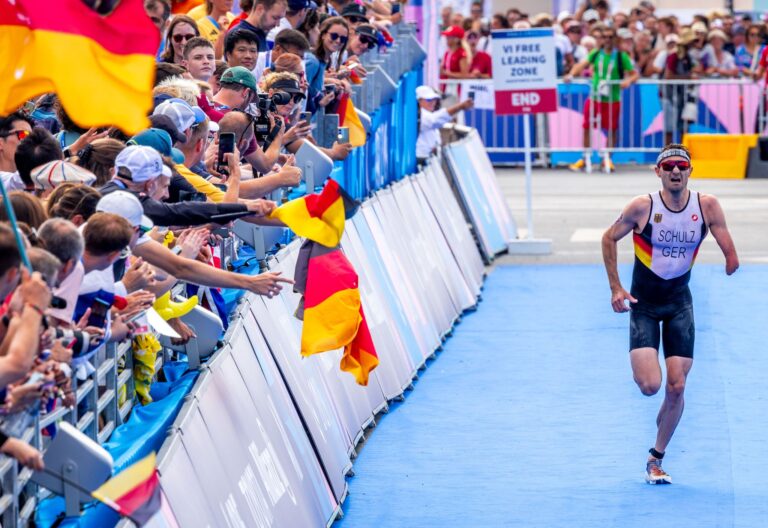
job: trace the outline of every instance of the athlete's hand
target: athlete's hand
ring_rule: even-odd
[[[639,301],[623,288],[618,288],[612,292],[611,303],[614,312],[619,313],[627,312],[631,310],[631,305]],[[625,301],[629,301],[630,305],[628,306]]]
[[[725,269],[727,275],[732,275],[739,267],[739,263],[738,256],[735,254],[726,256],[726,262]]]

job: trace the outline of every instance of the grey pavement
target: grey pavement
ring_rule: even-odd
[[[619,168],[614,174],[594,174],[574,173],[564,169],[533,169],[533,221],[535,238],[551,238],[553,252],[546,256],[520,256],[504,255],[494,262],[498,265],[520,263],[558,264],[567,263],[602,263],[600,241],[603,231],[616,219],[622,208],[632,197],[660,189],[658,179],[650,167]],[[742,264],[768,264],[768,179],[715,180],[711,179],[691,179],[689,188],[717,196],[722,206]],[[498,181],[522,236],[526,234],[525,183],[523,170],[514,168],[497,168]],[[708,234],[699,252],[697,262],[710,263],[724,263],[724,258],[713,238]],[[631,235],[619,242],[619,262],[631,263],[633,259]]]

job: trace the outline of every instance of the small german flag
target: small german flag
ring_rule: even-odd
[[[162,501],[160,484],[156,469],[156,454],[152,453],[125,469],[110,479],[91,494],[94,498],[106,504],[120,514],[129,518],[140,527],[145,524],[161,509]]]
[[[0,0],[0,49],[5,50],[0,72],[0,114],[7,114],[16,110],[29,99],[46,92],[56,92],[64,108],[75,123],[83,127],[116,126],[131,136],[149,125],[147,114],[151,109],[156,54],[160,38],[159,33],[145,12],[142,0],[107,0],[99,2],[88,0]]]
[[[358,276],[352,265],[339,247],[328,248],[307,239],[302,246],[298,256],[294,278],[296,282],[293,288],[304,295],[296,316],[303,321],[301,344],[301,355],[306,356],[345,347],[339,368],[353,374],[358,384],[367,386],[369,374],[378,364],[378,359],[364,315],[358,285]]]
[[[360,203],[351,198],[339,185],[335,180],[329,179],[321,192],[295,199],[282,205],[272,212],[270,217],[281,221],[299,236],[309,239],[331,248],[339,245],[344,229],[345,220],[352,217]]]
[[[359,117],[351,99],[348,94],[344,93],[341,97],[337,109],[340,125],[349,128],[349,139],[352,146],[357,147],[365,145],[367,138],[367,133]]]

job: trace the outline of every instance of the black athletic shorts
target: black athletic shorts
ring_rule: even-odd
[[[675,356],[693,358],[695,334],[694,316],[691,296],[689,289],[676,298],[662,304],[649,303],[639,298],[637,303],[631,305],[630,324],[630,351],[639,348],[652,348],[659,350],[660,342],[663,342],[664,358]]]

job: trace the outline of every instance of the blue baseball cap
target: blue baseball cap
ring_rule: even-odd
[[[160,103],[153,111],[153,115],[164,115],[169,116],[180,132],[184,132],[193,126],[203,122],[208,118],[200,107],[191,105],[182,99],[178,98],[172,98]],[[210,127],[210,131],[218,131],[218,124],[211,122]]]
[[[141,132],[129,140],[127,144],[147,146],[154,149],[164,156],[170,157],[176,164],[184,164],[184,156],[181,151],[173,147],[171,136],[164,130],[157,128],[151,128]]]

